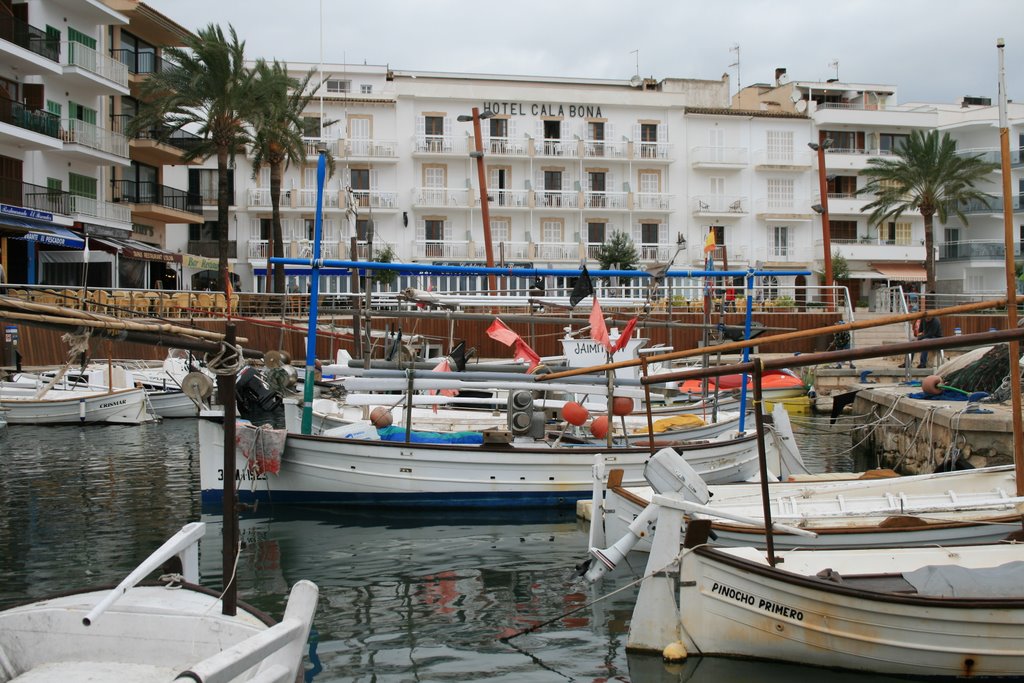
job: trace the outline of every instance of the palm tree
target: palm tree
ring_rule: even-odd
[[[244,42],[240,42],[234,28],[229,25],[230,41],[219,26],[211,24],[184,39],[184,49],[168,47],[163,54],[178,65],[155,71],[142,85],[143,104],[128,129],[130,135],[153,128],[161,131],[164,138],[186,127],[198,133],[203,141],[181,156],[184,162],[216,157],[218,178],[217,220],[218,228],[218,287],[226,291],[228,263],[228,215],[230,203],[228,193],[228,164],[250,139],[245,122],[246,116],[255,102],[252,73],[245,67]]]
[[[278,258],[284,256],[280,208],[280,192],[283,173],[291,163],[301,164],[305,161],[306,153],[303,132],[302,114],[318,88],[307,88],[315,71],[311,69],[302,79],[289,77],[287,65],[274,60],[272,64],[260,59],[253,70],[259,105],[250,114],[249,122],[253,130],[252,152],[253,156],[253,179],[257,177],[263,167],[269,167],[272,216],[272,256]],[[285,293],[284,265],[279,263],[274,267],[273,292]],[[328,151],[327,160],[329,177],[334,171],[334,160]]]
[[[878,225],[888,220],[896,220],[906,211],[919,211],[924,221],[926,280],[929,293],[935,290],[935,272],[933,219],[936,215],[944,224],[952,211],[966,226],[967,219],[963,209],[970,202],[979,202],[988,207],[989,196],[975,189],[974,185],[998,168],[998,164],[983,161],[981,157],[957,154],[955,141],[947,133],[915,131],[898,147],[896,158],[873,158],[868,160],[868,165],[860,174],[869,180],[857,194],[876,194],[876,199],[863,207],[862,211],[871,210],[870,224]]]

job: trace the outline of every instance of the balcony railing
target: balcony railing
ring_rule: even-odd
[[[492,207],[524,208],[528,206],[528,190],[499,190],[489,189],[488,193],[490,200],[489,205]]]
[[[52,113],[30,108],[23,104],[5,97],[0,96],[0,123],[5,123],[51,137],[60,139],[61,135],[60,118]]]
[[[628,193],[624,192],[588,191],[584,193],[584,208],[593,209],[626,209],[628,202]]]
[[[1002,260],[1005,255],[1005,244],[1003,240],[968,240],[964,241],[947,242],[939,246],[939,260],[967,260],[971,259],[988,260]],[[1022,246],[1019,241],[1014,243],[1014,256],[1019,257],[1022,253]]]
[[[749,211],[749,202],[746,197],[727,195],[701,195],[693,197],[693,212],[703,214],[707,213],[718,214],[743,214]]]
[[[536,245],[537,258],[541,259],[557,261],[574,261],[579,259],[580,251],[580,244],[576,242],[566,243],[559,243],[541,242]]]
[[[572,139],[543,139],[534,141],[535,152],[538,156],[553,157],[563,157],[574,158],[578,156],[578,144],[576,140]]]
[[[652,210],[665,211],[670,210],[670,205],[671,195],[660,193],[641,193],[634,193],[634,208],[641,210]]]
[[[164,186],[153,182],[141,182],[129,180],[114,180],[113,185],[115,202],[125,202],[137,204],[157,204],[173,210],[202,214],[201,198],[198,194]]]
[[[70,194],[67,192],[23,182],[18,179],[0,177],[0,203],[28,208],[53,214],[70,215]]]
[[[690,154],[691,163],[695,165],[726,165],[745,166],[748,162],[748,149],[744,147],[704,146],[699,146],[691,149]]]
[[[972,157],[979,157],[984,162],[1000,164],[1002,160],[1000,148],[971,148],[956,151],[957,156]],[[1019,166],[1024,163],[1024,150],[1018,149],[1010,150],[1010,157],[1009,161],[1012,166]]]
[[[502,261],[517,260],[524,260],[529,258],[529,252],[530,242],[494,240],[494,253],[496,257],[500,257]]]
[[[338,258],[338,247],[337,240],[327,237],[321,239],[320,250],[321,254],[321,258]],[[307,239],[291,240],[295,245],[298,258],[312,258],[314,249],[314,241]],[[285,245],[286,253],[290,251],[289,246]]]
[[[397,207],[397,193],[393,192],[368,190],[352,190],[351,193],[353,205],[358,208],[369,208],[392,209]]]
[[[272,208],[270,188],[249,188],[247,191],[247,206],[254,208]],[[285,191],[281,191],[280,195],[279,206],[285,208],[291,208],[290,195]],[[214,198],[214,203],[216,202],[216,198]]]
[[[121,62],[94,49],[80,43],[69,41],[64,44],[64,65],[81,68],[125,88],[128,88],[128,71],[126,66]]]
[[[125,228],[130,228],[131,218],[130,209],[124,205],[71,194],[68,198],[70,213],[79,214],[92,217],[126,224]]]
[[[415,245],[416,258],[443,259],[449,259],[456,258],[463,259],[469,257],[469,245],[468,241],[432,240],[427,240]]]
[[[288,201],[292,193],[297,193],[297,206],[301,208],[316,208],[317,196],[317,189],[306,188],[286,191],[283,195],[283,201]],[[325,190],[323,193],[323,209],[334,209],[339,207],[340,193],[337,191]],[[269,190],[266,190],[267,194],[267,206],[269,206]],[[281,206],[291,206],[290,203]]]
[[[640,244],[638,247],[640,259],[644,261],[666,262],[672,255],[675,246],[664,244]]]
[[[248,258],[253,259],[267,259],[270,252],[270,244],[268,240],[255,240],[251,239],[248,243]]]
[[[614,142],[599,140],[584,140],[584,157],[589,158],[601,158],[624,159],[628,156],[628,143],[622,141]]]
[[[973,200],[961,205],[960,208],[965,214],[988,213],[1001,213],[1004,208],[1004,204],[1002,195],[987,195],[987,201]],[[1014,211],[1021,211],[1021,194],[1012,196],[1012,207]]]
[[[344,142],[346,156],[355,157],[380,158],[395,158],[397,155],[397,142],[388,140],[349,139]]]
[[[111,56],[124,65],[130,74],[151,74],[180,68],[175,62],[165,59],[154,52],[137,52],[131,49],[111,49]]]
[[[46,32],[12,16],[0,16],[0,38],[13,43],[32,52],[55,62],[59,62],[60,42],[47,36]]]
[[[121,157],[128,158],[129,154],[128,141],[123,135],[87,122],[75,119],[63,120],[61,137],[66,144],[78,144],[91,149]]]
[[[525,157],[528,154],[525,140],[513,140],[507,137],[489,137],[484,142],[484,148],[488,154],[494,155],[515,156]]]
[[[467,138],[462,136],[424,135],[422,136],[417,136],[414,143],[414,151],[418,153],[457,154],[468,153]]]
[[[414,203],[419,206],[434,207],[468,207],[469,190],[464,189],[439,188],[415,188]]]
[[[671,146],[669,143],[653,142],[647,142],[641,141],[637,147],[637,157],[641,159],[668,159],[671,151]]]
[[[536,203],[537,207],[550,208],[579,208],[579,193],[574,191],[542,190],[536,191]]]
[[[169,145],[186,152],[193,150],[203,142],[203,138],[193,133],[181,129],[175,130],[168,126],[158,125],[139,131],[135,134],[134,139],[145,140],[153,140]],[[111,115],[111,130],[126,136],[130,123],[135,117],[127,114]]]

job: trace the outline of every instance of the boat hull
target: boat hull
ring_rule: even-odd
[[[26,397],[6,397],[0,400],[0,408],[5,409],[7,420],[10,424],[77,424],[94,423],[139,424],[153,419],[146,409],[145,393],[143,389],[127,389],[86,395],[81,392],[61,392],[61,397],[45,398],[38,400]],[[62,394],[78,394],[68,396]]]
[[[527,448],[516,445],[460,446],[334,438],[288,433],[279,474],[254,474],[243,456],[236,453],[235,466],[240,500],[247,502],[408,506],[416,507],[571,507],[580,499],[590,497],[595,456],[601,456],[606,467],[624,470],[624,482],[643,483],[643,467],[651,451],[640,448],[553,447],[531,442]],[[726,440],[688,445],[682,451],[688,462],[707,480],[722,483],[752,478],[758,467],[756,437],[746,436]],[[220,504],[224,480],[222,431],[215,421],[199,420],[202,500]]]

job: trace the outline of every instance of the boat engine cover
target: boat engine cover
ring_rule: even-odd
[[[679,454],[671,448],[664,448],[651,457],[645,465],[644,476],[656,493],[662,494],[672,492],[680,493],[685,500],[703,505],[707,504],[711,497],[707,485],[693,467]]]

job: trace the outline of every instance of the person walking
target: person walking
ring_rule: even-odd
[[[917,340],[940,338],[942,335],[940,320],[936,317],[929,316],[922,319],[915,338]],[[928,350],[921,351],[919,364],[916,366],[919,368],[927,368]]]

